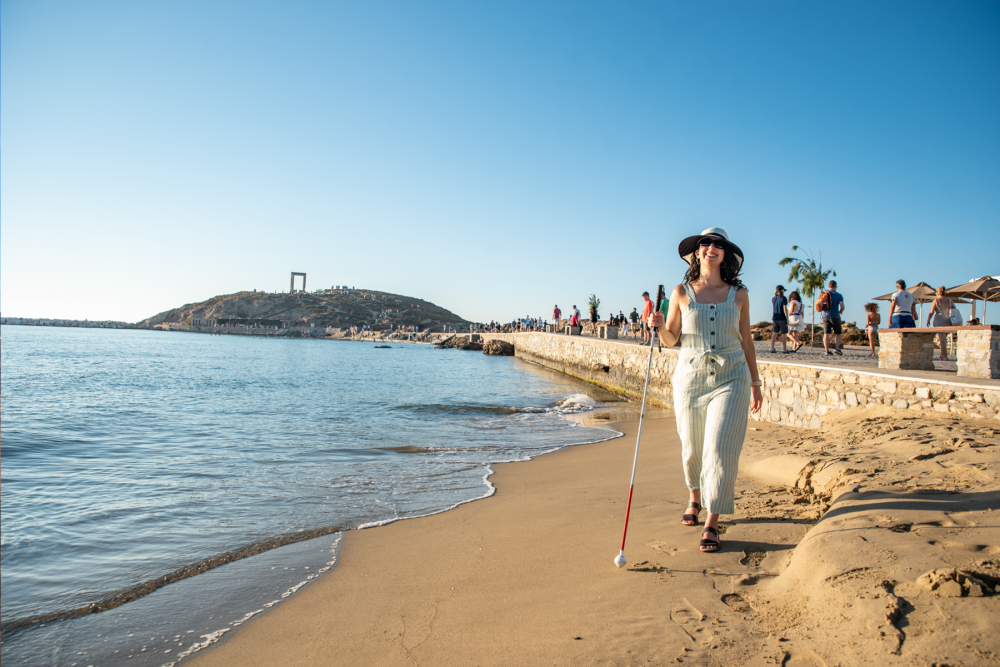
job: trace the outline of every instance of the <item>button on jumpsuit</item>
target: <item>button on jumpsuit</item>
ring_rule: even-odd
[[[737,287],[731,287],[725,302],[718,304],[698,304],[690,284],[684,284],[689,303],[682,308],[681,354],[672,378],[674,403],[678,433],[682,442],[682,458],[688,489],[701,489],[701,503],[710,513],[729,514],[734,513],[734,489],[740,455],[746,432],[751,394],[751,379],[742,346],[739,330],[740,311],[735,302]]]

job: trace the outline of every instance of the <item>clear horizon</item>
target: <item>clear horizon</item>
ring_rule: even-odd
[[[767,320],[775,284],[792,287],[777,262],[795,245],[817,252],[836,272],[850,321],[863,320],[862,304],[893,289],[896,278],[950,287],[984,275],[1000,275],[1000,125],[1000,2],[637,3],[269,2],[172,1],[154,3],[3,0],[0,6],[0,310],[5,316],[137,321],[169,309],[239,290],[287,291],[290,271],[307,271],[310,290],[345,284],[426,299],[472,321],[551,315],[553,304],[583,307],[592,292],[602,300],[602,316],[640,306],[639,293],[679,282],[685,267],[675,252],[680,239],[711,226],[722,226],[743,250],[753,321]],[[1000,323],[1000,304],[988,305],[987,322]]]

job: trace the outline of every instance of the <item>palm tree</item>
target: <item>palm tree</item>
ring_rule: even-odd
[[[829,277],[836,276],[835,270],[831,269],[824,271],[822,265],[821,252],[818,259],[813,258],[810,253],[803,251],[803,257],[787,257],[779,260],[779,266],[783,267],[791,265],[788,281],[798,283],[802,294],[812,300],[812,322],[810,334],[810,346],[815,347],[815,300],[817,293],[822,291]],[[799,251],[800,247],[793,245],[791,251]]]

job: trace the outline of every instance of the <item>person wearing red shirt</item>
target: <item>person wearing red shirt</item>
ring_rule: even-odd
[[[641,318],[643,339],[644,343],[650,343],[650,330],[648,325],[649,317],[652,313],[654,308],[654,305],[651,300],[648,292],[643,292],[641,297],[645,300],[644,310]]]

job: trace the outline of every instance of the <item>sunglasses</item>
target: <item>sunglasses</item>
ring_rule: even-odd
[[[700,240],[699,245],[701,247],[706,247],[713,246],[718,249],[724,249],[723,242],[720,240],[709,238],[704,238]]]

